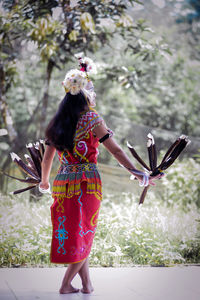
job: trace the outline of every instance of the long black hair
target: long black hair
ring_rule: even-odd
[[[80,117],[80,113],[84,111],[89,109],[87,100],[84,94],[81,92],[75,96],[67,92],[64,98],[60,104],[58,110],[47,126],[45,133],[47,144],[53,145],[56,149],[62,151],[66,149],[72,152],[73,146],[73,139],[75,132],[77,123]]]

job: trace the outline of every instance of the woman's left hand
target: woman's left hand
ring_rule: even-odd
[[[155,186],[156,185],[154,181],[154,180],[159,179],[160,179],[166,174],[163,173],[161,174],[159,174],[155,176],[149,176],[149,185],[151,185]]]

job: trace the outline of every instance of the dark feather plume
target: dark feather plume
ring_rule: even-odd
[[[29,176],[31,176],[31,177],[36,179],[36,176],[35,175],[30,169],[21,159],[18,155],[13,152],[10,154],[13,161],[17,164],[19,168]]]
[[[137,153],[133,147],[127,142],[127,144],[128,148],[135,159],[146,169],[150,171],[151,170],[141,158]]]
[[[11,178],[19,181],[25,183],[29,184],[30,185],[28,187],[14,191],[13,194],[18,194],[34,188],[41,182],[41,165],[45,150],[44,143],[41,139],[40,141],[33,144],[31,143],[26,146],[30,154],[30,156],[26,154],[24,155],[26,160],[28,164],[24,163],[22,159],[16,154],[12,151],[11,156],[12,159],[20,169],[22,171],[27,175],[29,176],[25,178],[25,179],[12,176],[2,171],[3,174]]]
[[[184,149],[190,142],[190,141],[187,137],[183,135],[178,138],[169,148],[163,158],[160,164],[160,165],[157,166],[157,154],[156,147],[153,136],[149,133],[147,136],[148,140],[147,141],[147,146],[149,159],[149,163],[150,167],[149,168],[146,164],[140,157],[129,143],[127,143],[127,145],[130,151],[134,157],[145,169],[149,171],[149,175],[153,177],[160,174],[163,174],[162,170],[165,170],[173,164],[173,163],[178,157]],[[139,204],[143,203],[147,193],[149,186],[148,186],[144,188],[140,198]]]
[[[188,145],[189,141],[186,137],[182,136],[177,140],[179,140],[179,144],[178,142],[177,144],[174,148],[170,155],[171,156],[167,156],[166,160],[161,163],[160,167],[162,170],[166,170],[168,167],[172,165],[172,164],[177,158],[187,145]]]
[[[29,169],[33,172],[38,179],[40,178],[40,177],[35,167],[35,165],[32,159],[29,155],[25,154],[24,156],[28,164]]]
[[[34,188],[37,186],[35,185],[31,186],[30,186],[26,188],[17,190],[11,193],[14,195],[21,193]]]
[[[39,174],[39,177],[41,177],[41,158],[39,152],[39,150],[35,148],[35,146],[31,143],[30,143],[26,146],[30,154],[33,161],[38,174]]]
[[[145,198],[148,190],[149,189],[149,185],[144,188],[142,193],[140,197],[139,204],[143,204]]]
[[[44,144],[45,144],[44,140],[40,140],[39,143],[39,147],[41,154],[42,158],[43,158],[45,150]]]
[[[28,177],[26,179],[22,179],[8,174],[4,172],[2,172],[4,175],[10,178],[17,180],[21,182],[34,184],[38,184],[40,181],[36,179]]]

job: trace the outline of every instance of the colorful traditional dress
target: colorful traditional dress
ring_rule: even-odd
[[[77,124],[74,140],[74,147],[72,152],[68,151],[58,152],[59,159],[61,164],[56,177],[53,183],[53,189],[52,194],[54,201],[51,207],[51,218],[53,227],[50,259],[52,263],[74,263],[82,261],[89,256],[95,233],[97,226],[97,222],[102,195],[102,189],[101,179],[97,167],[97,162],[99,139],[93,135],[92,130],[104,121],[95,110],[91,109],[89,111],[82,113]]]

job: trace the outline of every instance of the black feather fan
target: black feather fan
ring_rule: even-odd
[[[34,188],[38,186],[41,180],[41,165],[44,154],[45,148],[44,144],[45,144],[43,140],[40,140],[40,141],[33,144],[29,143],[26,147],[28,150],[30,155],[25,154],[25,159],[27,163],[26,163],[16,154],[14,152],[10,153],[12,159],[20,169],[20,170],[28,176],[24,179],[18,178],[10,175],[3,172],[3,174],[11,178],[28,184],[28,187],[14,191],[13,194],[18,194]]]
[[[184,149],[190,142],[190,141],[187,136],[183,135],[180,136],[169,148],[163,158],[160,164],[157,167],[157,155],[156,146],[154,140],[154,139],[151,133],[150,132],[147,136],[147,145],[149,160],[149,166],[147,165],[137,153],[133,147],[128,143],[127,144],[128,147],[130,151],[133,156],[142,166],[148,174],[153,177],[160,174],[163,174],[164,169],[165,170],[172,165],[177,158]],[[149,185],[144,188],[139,201],[139,205],[143,203],[149,187]]]

